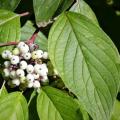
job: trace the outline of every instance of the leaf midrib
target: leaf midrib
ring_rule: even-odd
[[[14,19],[20,15],[15,14],[17,15],[15,15],[12,17],[11,17],[4,21],[0,23],[0,25],[6,24],[8,22]]]
[[[82,51],[82,55],[83,55],[84,60],[86,64],[86,66],[89,72],[91,80],[94,86],[95,86],[95,83],[93,82],[92,77],[90,70],[89,70],[89,66],[85,58],[84,54],[83,54],[83,50],[81,49],[81,45],[79,43],[77,39],[77,36],[72,26],[72,24],[68,16],[67,16],[67,14],[64,15],[65,15],[69,23],[76,38],[78,44],[79,44],[80,49]],[[100,98],[97,90],[96,87],[93,88],[96,90],[97,93],[100,100]],[[99,105],[98,108],[101,114],[103,116],[103,113],[101,113],[101,110],[99,109]],[[105,116],[107,118],[107,115],[105,114]],[[102,106],[103,110],[104,110],[103,106]],[[101,103],[101,105],[103,104]],[[101,102],[101,101],[100,101]],[[104,111],[105,112],[105,111]],[[104,118],[104,117],[103,117]]]
[[[46,93],[42,88],[42,92],[44,92],[44,94],[48,97],[50,101],[54,106],[54,108],[55,108],[57,112],[59,112],[59,114],[62,119],[63,120],[63,118],[58,109],[56,107],[52,100]]]

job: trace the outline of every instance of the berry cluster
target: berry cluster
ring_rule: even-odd
[[[6,59],[6,61],[4,63],[5,69],[4,67],[3,73],[4,71],[4,75],[6,78],[10,78],[8,80],[8,85],[12,86],[13,87],[19,86],[23,86],[27,88],[40,88],[41,84],[41,83],[48,82],[48,78],[47,73],[48,75],[48,69],[46,63],[44,61],[48,59],[48,53],[41,50],[36,50],[32,47],[23,42],[21,42],[17,45],[18,46],[11,51],[7,50],[6,50],[2,52],[2,58]]]

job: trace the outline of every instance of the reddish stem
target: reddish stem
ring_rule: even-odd
[[[29,12],[25,12],[20,14],[19,13],[20,17],[26,16],[30,14]]]
[[[6,43],[0,44],[0,47],[9,46],[13,45],[17,45],[19,43],[17,42],[10,42]]]
[[[36,31],[29,40],[28,39],[26,43],[29,44],[33,44],[35,41],[39,31]]]

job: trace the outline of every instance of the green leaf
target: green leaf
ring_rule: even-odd
[[[79,106],[76,101],[65,93],[57,89],[50,87],[46,87],[41,90],[39,95],[37,99],[37,109],[39,116],[41,120],[83,120],[82,117],[81,113],[80,112]]]
[[[52,17],[56,11],[59,5],[61,0],[33,0],[33,4],[35,16],[37,25],[40,26],[44,26],[44,22],[48,22]]]
[[[27,23],[22,27],[21,32],[21,40],[24,41],[25,41],[31,38],[32,35],[35,31],[36,30],[35,27],[34,27],[32,22],[31,21],[27,21]],[[37,37],[35,41],[36,44],[40,46],[38,47],[43,50],[47,51],[48,47],[47,39],[43,33],[41,32],[39,32]]]
[[[98,25],[94,24],[91,20],[84,16],[80,14],[69,12],[61,15],[55,23],[50,31],[48,42],[48,49],[50,58],[54,66],[57,70],[63,81],[68,89],[76,95],[80,101],[84,106],[88,113],[92,116],[94,120],[109,120],[110,116],[116,96],[118,92],[120,80],[118,67],[120,63],[119,58],[118,52],[116,48],[110,38],[100,29]]]
[[[64,11],[68,9],[72,4],[74,1],[75,0],[61,0],[60,6],[59,7],[57,11],[58,15],[59,14]]]
[[[120,120],[120,102],[117,100],[116,100],[113,111],[111,120]]]
[[[12,12],[4,10],[1,9],[0,12],[0,44],[6,43],[12,41],[12,42],[15,41],[19,41],[20,39],[20,16]],[[5,49],[12,48],[10,47],[0,47],[0,53]]]
[[[28,120],[28,112],[27,103],[25,99],[22,95],[22,93],[16,92],[12,93],[11,93],[7,95],[1,99],[0,100],[0,119],[3,120]]]
[[[20,0],[0,0],[0,9],[5,9],[14,11],[20,2]]]
[[[84,120],[90,120],[89,117],[88,113],[86,111],[83,106],[77,98],[76,101],[79,105],[81,111],[83,115]]]
[[[83,0],[77,0],[77,2],[71,7],[70,11],[76,12],[81,14],[87,17],[93,21],[94,23],[99,24],[95,14],[87,3]]]
[[[35,90],[34,90],[31,95],[30,99],[28,103],[29,109],[29,120],[39,120],[39,118],[37,112],[37,105],[36,107],[37,101],[37,94]]]
[[[6,95],[8,94],[7,90],[4,84],[5,84],[4,82],[0,90],[0,99]]]

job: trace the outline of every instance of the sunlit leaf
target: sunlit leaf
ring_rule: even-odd
[[[94,23],[98,24],[97,18],[96,18],[95,14],[87,3],[83,0],[77,0],[77,2],[71,7],[70,11],[76,12],[81,14],[87,17],[93,21]]]
[[[80,14],[69,12],[61,15],[57,21],[54,24],[50,32],[48,41],[49,41],[48,45],[49,55],[52,62],[54,66],[58,71],[63,81],[68,89],[76,95],[80,101],[84,106],[88,113],[92,116],[94,120],[109,120],[113,105],[118,92],[119,86],[120,77],[119,76],[119,68],[118,68],[120,63],[117,49],[116,48],[109,37],[95,24],[89,19],[86,17]]]
[[[20,40],[20,16],[12,12],[4,10],[0,10],[0,44],[1,44],[9,42],[18,41]],[[2,50],[7,49],[12,47],[0,47],[0,54]]]
[[[0,100],[0,119],[3,120],[28,120],[28,112],[27,103],[25,99],[22,95],[22,94],[18,92],[13,92],[15,93],[11,93],[7,95],[1,99]]]

